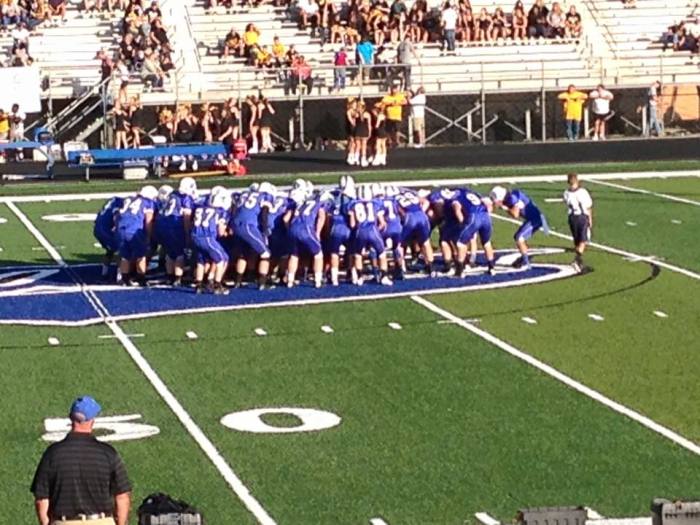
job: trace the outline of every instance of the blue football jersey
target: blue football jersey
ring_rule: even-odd
[[[416,193],[412,192],[406,192],[399,195],[396,199],[399,207],[406,213],[421,212],[423,211],[420,198]]]
[[[194,212],[192,235],[193,238],[215,238],[218,236],[219,224],[226,224],[225,210],[207,205],[196,208]]]
[[[311,228],[315,229],[319,213],[321,209],[325,209],[325,205],[318,200],[314,199],[315,200],[308,200],[296,208],[292,221],[292,224],[298,224],[302,223]]]
[[[531,199],[522,191],[517,189],[513,189],[505,196],[503,203],[508,209],[518,206],[521,210],[521,215],[528,221],[541,221],[541,212]]]
[[[162,210],[159,215],[165,226],[174,229],[182,228],[184,220],[184,216],[189,213],[191,214],[195,205],[194,200],[191,196],[185,195],[175,191],[169,197]]]
[[[380,200],[384,213],[384,216],[386,221],[388,230],[396,229],[400,230],[401,226],[401,217],[399,211],[399,204],[397,198],[391,197],[385,197]]]
[[[482,213],[488,213],[488,209],[484,203],[481,195],[468,188],[464,188],[457,193],[457,202],[459,202],[465,215],[474,215]]]
[[[119,229],[125,232],[135,232],[143,229],[146,216],[153,213],[156,207],[154,201],[138,195],[131,197],[125,198],[119,211],[117,223]]]
[[[284,226],[283,217],[293,204],[293,202],[287,196],[278,196],[271,198],[269,205],[268,228],[270,231]]]
[[[114,197],[107,201],[96,217],[95,222],[95,228],[104,231],[110,231],[114,229],[116,223],[117,215],[123,204],[123,199],[118,197]]]
[[[383,215],[384,211],[381,202],[374,200],[369,201],[363,200],[354,200],[349,207],[349,212],[354,213],[358,228],[362,228],[366,227],[375,226],[379,215]]]
[[[239,203],[234,213],[233,222],[240,224],[258,225],[259,217],[263,207],[269,207],[270,195],[257,192],[248,192],[241,195],[239,199]]]

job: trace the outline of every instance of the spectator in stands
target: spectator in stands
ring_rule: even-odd
[[[429,33],[427,30],[427,25],[428,9],[426,0],[416,0],[409,11],[408,19],[409,21],[409,32],[410,30],[414,42],[427,42],[429,37]]]
[[[531,37],[548,37],[549,33],[548,28],[548,18],[549,10],[544,4],[544,0],[536,0],[528,13],[528,35]]]
[[[422,86],[417,89],[415,93],[411,93],[408,101],[411,109],[411,115],[414,137],[415,135],[414,147],[419,148],[424,147],[426,134],[425,133],[425,109],[427,104],[427,100],[424,88]]]
[[[2,31],[7,31],[9,27],[18,24],[24,20],[24,13],[21,7],[17,4],[17,0],[3,0],[0,4],[0,11],[2,27]]]
[[[349,63],[349,58],[345,48],[343,45],[334,55],[334,81],[332,90],[338,93],[346,88],[346,69]]]
[[[123,36],[121,43],[119,45],[119,54],[120,58],[129,69],[131,69],[133,65],[133,62],[137,52],[137,47],[134,43],[134,36],[130,33],[128,33]]]
[[[398,62],[401,66],[403,79],[403,86],[405,90],[410,89],[411,85],[412,60],[415,58],[420,64],[420,59],[413,44],[411,35],[407,32],[402,42],[397,46],[397,58]]]
[[[166,143],[172,143],[174,139],[174,121],[172,111],[168,108],[164,108],[159,112],[158,123],[156,130],[156,135],[161,136],[165,139]]]
[[[0,109],[0,142],[7,142],[9,138],[10,124],[8,114],[6,114],[4,110]]]
[[[509,38],[511,33],[510,29],[510,25],[504,12],[501,7],[497,7],[492,18],[491,35],[491,39],[493,40]]]
[[[662,121],[659,120],[658,111],[658,107],[661,95],[661,83],[657,80],[651,85],[647,91],[648,128],[647,131],[648,136],[652,136],[652,130],[659,137],[663,135],[664,131]]]
[[[176,143],[187,143],[192,142],[195,129],[195,124],[192,113],[190,104],[183,104],[176,109],[176,115],[174,129],[174,138]]]
[[[367,35],[362,37],[362,41],[356,47],[356,63],[361,66],[360,70],[363,81],[367,79],[370,75],[370,67],[366,67],[374,64],[375,47],[369,39]]]
[[[67,23],[66,14],[66,0],[49,0],[49,13],[51,24],[58,27],[59,22]]]
[[[635,8],[636,6],[636,0],[622,0],[624,8]]]
[[[580,38],[582,33],[582,26],[581,17],[579,13],[577,12],[576,7],[572,5],[566,15],[565,22],[565,33],[567,37],[572,38]]]
[[[250,58],[252,49],[259,44],[260,32],[253,23],[249,23],[246,27],[243,37],[244,51],[244,55],[246,58]]]
[[[586,94],[577,90],[573,84],[568,86],[567,91],[559,94],[558,98],[563,101],[566,127],[566,134],[569,141],[574,141],[578,140],[580,131],[580,125],[583,113],[583,106],[587,98]]]
[[[678,45],[680,40],[682,31],[685,25],[685,22],[680,22],[680,23],[668,27],[667,31],[663,33],[662,38],[663,48],[664,52],[670,45],[674,51],[679,49]]]
[[[406,31],[406,25],[408,10],[404,0],[394,0],[390,8],[390,18],[396,22],[397,29],[399,35],[405,35]]]
[[[677,46],[677,50],[682,51],[689,51],[692,53],[696,53],[698,49],[697,40],[696,38],[688,28],[684,27],[681,31],[679,37]]]
[[[155,49],[159,49],[165,45],[169,44],[169,38],[166,30],[161,19],[157,18],[154,23],[150,31],[149,36],[151,43]]]
[[[469,0],[459,0],[458,6],[459,18],[457,28],[457,40],[464,42],[470,42],[474,40],[474,20],[472,8]]]
[[[284,66],[287,49],[285,45],[280,40],[279,36],[274,36],[272,48],[271,52],[273,61],[275,67],[280,68]]]
[[[521,40],[527,37],[528,20],[522,1],[518,0],[515,5],[512,15],[512,36],[514,40]]]
[[[590,92],[588,97],[591,101],[591,107],[594,118],[594,131],[593,140],[606,140],[606,123],[610,113],[610,104],[614,97],[610,91],[606,90],[603,84],[599,84],[596,89]]]
[[[116,99],[113,110],[115,139],[115,149],[125,149],[129,147],[128,137],[129,127],[129,117],[128,112],[122,105],[121,101],[117,100]]]
[[[142,81],[145,83],[148,88],[155,88],[159,89],[163,88],[165,76],[165,74],[160,65],[155,54],[150,47],[144,53],[144,61],[140,72]]]
[[[312,37],[315,36],[315,32],[319,22],[319,5],[313,0],[300,0],[297,2],[299,21],[298,26],[300,30],[304,31],[308,25],[311,25],[311,33]]]
[[[233,0],[206,0],[204,8],[206,14],[212,14],[213,10],[214,12],[218,6],[221,5],[226,9],[227,13],[229,13],[233,6]]]
[[[485,8],[482,8],[475,22],[475,33],[477,41],[490,41],[491,39],[492,19]]]
[[[244,56],[244,46],[242,38],[236,30],[233,27],[229,32],[224,39],[222,53],[222,57],[227,57],[231,55],[238,57]]]
[[[292,94],[296,94],[297,87],[301,84],[305,85],[307,94],[312,92],[313,85],[312,70],[310,66],[303,55],[298,55],[294,60],[290,77],[291,89]]]
[[[386,127],[391,146],[395,147],[399,145],[399,135],[402,124],[402,118],[403,106],[407,105],[408,100],[405,94],[399,91],[398,85],[393,84],[389,93],[383,97],[381,102],[385,109],[387,120]]]
[[[26,22],[19,22],[16,26],[11,32],[11,36],[13,40],[12,53],[14,53],[16,49],[21,48],[28,52],[29,52],[29,41],[30,33],[27,26]]]
[[[559,2],[553,2],[552,8],[547,17],[547,20],[549,28],[549,38],[563,38],[565,35],[565,14],[560,6]]]
[[[456,32],[458,16],[457,12],[451,4],[450,2],[446,2],[443,7],[441,14],[441,24],[443,41],[442,50],[443,52],[454,53],[455,49]]]
[[[319,32],[321,40],[321,50],[323,50],[325,44],[331,42],[331,29],[337,16],[335,5],[331,0],[317,0],[319,7]]]

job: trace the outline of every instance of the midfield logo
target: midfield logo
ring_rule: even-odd
[[[325,286],[317,290],[310,283],[290,289],[283,287],[262,291],[252,287],[233,290],[229,296],[196,295],[191,288],[175,288],[158,285],[145,288],[131,288],[101,283],[100,265],[86,264],[62,268],[53,266],[13,267],[0,270],[0,324],[82,326],[103,322],[106,311],[115,322],[149,317],[230,310],[249,309],[367,300],[462,291],[474,291],[542,283],[577,275],[569,265],[534,262],[530,270],[515,269],[509,266],[519,255],[510,249],[497,253],[498,273],[494,276],[486,275],[482,266],[463,278],[438,277],[433,279],[423,275],[414,275],[389,287],[368,283],[360,287],[344,284],[337,287]],[[541,249],[530,252],[533,256],[563,253],[562,249]],[[105,308],[96,308],[97,301]]]

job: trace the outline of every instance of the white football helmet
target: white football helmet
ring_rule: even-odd
[[[268,194],[273,195],[275,191],[275,186],[268,182],[261,182],[259,186],[258,190],[260,193],[264,193]]]
[[[195,179],[191,177],[185,177],[180,181],[178,191],[182,194],[187,195],[194,198],[197,196],[197,185]]]
[[[310,198],[313,194],[314,190],[314,186],[312,182],[310,180],[306,180],[305,183],[305,191],[307,198]]]
[[[334,201],[334,197],[331,191],[324,191],[320,194],[319,199],[319,201],[323,203],[326,202],[330,202]]]
[[[340,188],[342,194],[353,199],[357,197],[357,187],[355,181],[353,177],[349,175],[343,175],[340,180]]]
[[[161,186],[158,190],[158,200],[161,204],[165,204],[174,190],[172,186],[166,184]]]
[[[397,196],[401,193],[400,192],[397,186],[393,185],[387,185],[385,189],[385,193],[387,197],[393,197]]]
[[[289,197],[297,206],[301,206],[306,200],[306,195],[304,190],[299,188],[294,188],[289,193]]]
[[[372,200],[373,196],[372,189],[372,185],[370,184],[362,184],[359,189],[358,193],[358,197],[362,200],[366,200],[367,201]]]
[[[499,186],[495,186],[490,192],[489,196],[494,203],[501,203],[505,198],[507,194],[506,188]]]
[[[252,183],[249,188],[249,191],[254,192],[258,192],[259,190],[260,184],[258,183]]]
[[[374,183],[371,185],[372,193],[373,197],[381,197],[385,196],[386,192],[385,191],[384,185],[380,183]]]
[[[306,180],[299,178],[294,181],[292,188],[294,190],[301,190],[305,189],[306,185]]]
[[[225,191],[221,192],[212,193],[209,198],[209,205],[213,207],[225,209],[227,210],[231,208],[232,202],[231,194]]]
[[[210,195],[213,195],[222,192],[226,191],[226,189],[224,186],[218,185],[216,186],[214,186],[210,191]]]
[[[151,185],[146,185],[140,190],[139,195],[147,199],[154,200],[154,201],[158,198],[159,194],[158,190],[155,186]]]

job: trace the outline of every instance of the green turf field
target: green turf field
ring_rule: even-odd
[[[586,505],[609,517],[646,516],[652,497],[688,497],[700,495],[700,423],[698,416],[700,361],[700,259],[696,241],[700,225],[700,178],[643,178],[587,184],[595,202],[594,248],[586,258],[593,271],[573,278],[518,287],[390,299],[151,318],[118,323],[133,347],[128,350],[106,323],[81,328],[0,326],[0,364],[6,423],[0,427],[0,507],[13,525],[35,524],[29,484],[43,448],[44,419],[63,417],[76,394],[91,393],[103,404],[105,416],[140,415],[138,422],[159,427],[159,435],[115,443],[129,469],[137,505],[150,492],[164,491],[194,503],[214,525],[263,522],[285,524],[366,524],[379,517],[387,524],[474,524],[474,512],[483,511],[508,522],[520,507]],[[16,202],[17,207],[70,265],[99,261],[89,221],[51,222],[46,215],[95,213],[103,201],[79,198],[62,202]],[[340,423],[324,430],[278,434],[243,432],[225,427],[220,420],[232,412],[275,407],[316,409],[338,415]],[[51,255],[5,203],[0,204],[0,265],[54,264]],[[554,236],[535,235],[534,247],[569,247],[565,210],[561,202],[562,182],[518,183],[541,206],[554,230]],[[652,422],[647,427],[503,350],[507,344],[628,409]],[[241,484],[236,493],[180,418],[188,414]],[[142,356],[179,403],[177,409],[163,401],[162,390],[134,359],[134,352]],[[494,220],[496,247],[511,247],[515,224]],[[386,175],[402,179],[465,177],[469,173],[457,171]],[[282,428],[301,424],[296,416],[264,415],[263,423]],[[569,253],[541,256],[548,262],[569,263]],[[663,428],[688,441],[684,447],[658,432]],[[437,311],[468,320],[468,329]],[[248,489],[258,507],[241,493]],[[77,191],[76,187],[60,187],[62,193]],[[491,184],[475,186],[486,193]]]

